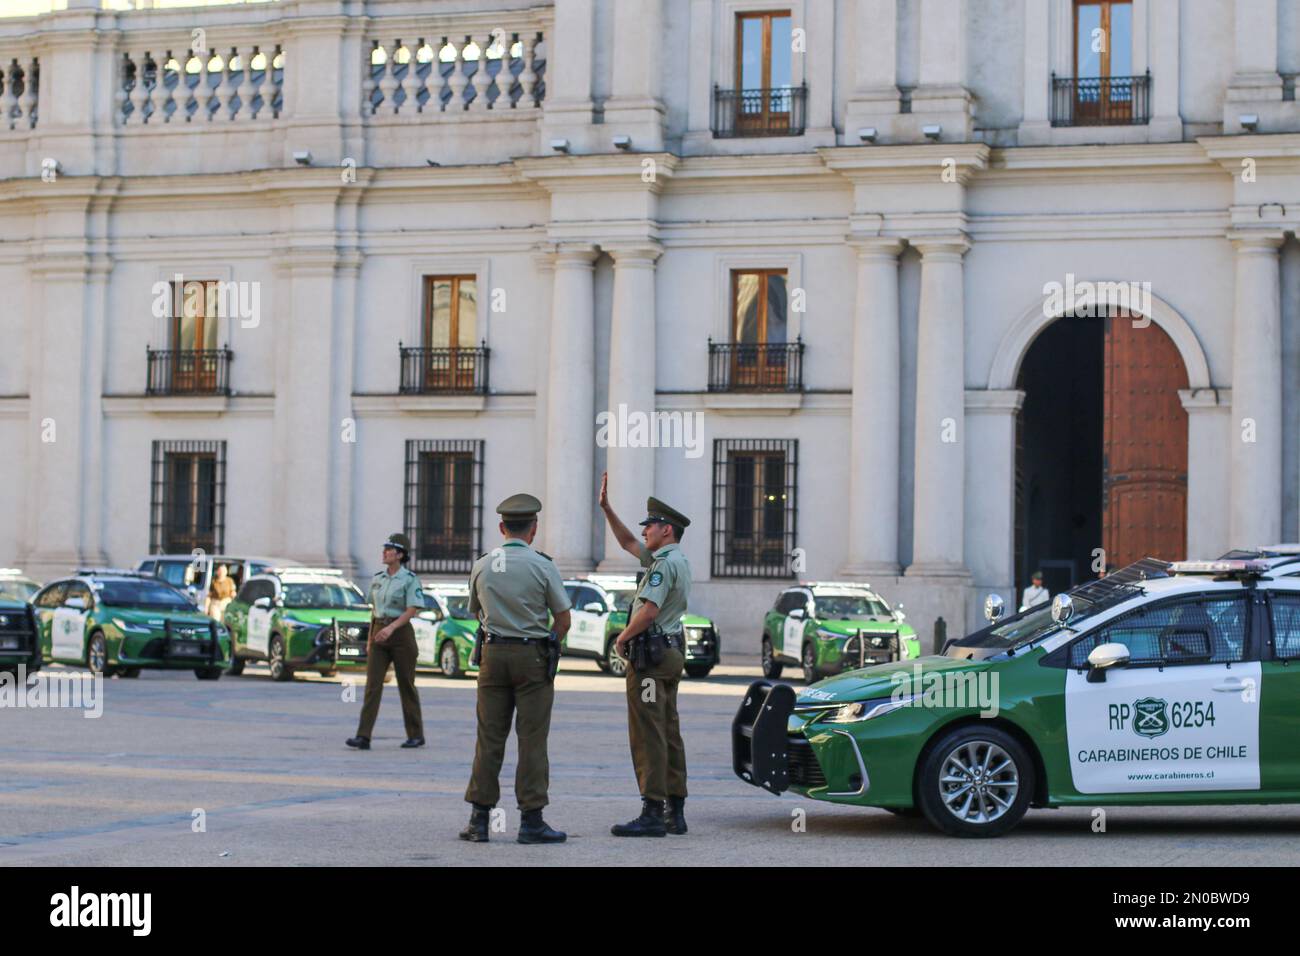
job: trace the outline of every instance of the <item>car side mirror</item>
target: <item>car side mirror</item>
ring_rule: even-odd
[[[789,617],[797,619],[804,619],[806,615],[805,608],[794,608],[789,613]]]
[[[1107,643],[1095,647],[1089,654],[1087,660],[1089,667],[1087,679],[1090,682],[1104,682],[1106,678],[1106,671],[1113,667],[1126,666],[1130,660],[1130,652],[1126,645],[1119,643]]]
[[[267,597],[258,597],[253,603],[253,607],[265,609],[269,609],[271,606],[271,598]]]
[[[582,611],[599,614],[606,612],[603,604],[599,602],[590,602],[583,606]]]
[[[84,611],[87,607],[85,600],[79,597],[72,597],[74,598],[69,598],[64,602],[64,606],[75,610]]]

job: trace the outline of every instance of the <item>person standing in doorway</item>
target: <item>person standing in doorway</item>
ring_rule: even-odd
[[[1039,569],[1032,573],[1031,585],[1023,590],[1020,610],[1022,611],[1047,602],[1051,597],[1050,593],[1043,585],[1043,574]]]

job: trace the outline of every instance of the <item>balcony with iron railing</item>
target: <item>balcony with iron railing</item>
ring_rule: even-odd
[[[407,395],[486,395],[488,391],[488,375],[490,351],[483,342],[477,347],[406,347],[399,344],[400,366],[399,394]]]
[[[801,338],[792,343],[717,343],[710,338],[708,342],[709,360],[708,391],[716,393],[737,392],[797,393],[803,391],[802,370],[804,347]]]
[[[1051,126],[1058,127],[1144,125],[1150,122],[1151,110],[1151,76],[1149,71],[1143,75],[1081,78],[1051,76]]]
[[[714,87],[713,97],[712,130],[714,138],[803,136],[806,122],[807,84],[796,87],[784,87],[731,90]]]
[[[146,396],[199,396],[203,395],[226,396],[230,394],[229,369],[233,354],[229,348],[205,349],[159,349],[147,348],[147,375]]]

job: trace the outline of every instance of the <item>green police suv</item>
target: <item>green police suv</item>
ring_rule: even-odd
[[[784,589],[765,616],[760,651],[764,676],[778,679],[786,665],[802,666],[804,681],[811,683],[819,678],[876,663],[916,658],[920,655],[919,642],[913,628],[905,623],[902,611],[891,609],[887,602],[863,583],[804,582]]]
[[[1030,807],[1300,803],[1300,577],[1294,554],[1169,564],[1149,558],[1003,620],[1000,597],[986,600],[987,627],[948,645],[943,655],[866,667],[822,681],[796,695],[791,686],[760,681],[751,686],[733,722],[733,767],[742,780],[775,793],[791,790],[813,799],[906,812],[914,807],[946,834],[989,837],[1011,830]]]
[[[34,612],[28,602],[41,586],[23,574],[20,569],[0,568],[0,670],[16,671],[19,665],[24,665],[28,674],[39,670],[43,662]]]
[[[248,578],[225,610],[224,621],[232,636],[231,674],[240,675],[248,661],[266,661],[274,681],[289,681],[296,670],[314,670],[329,677],[341,669],[365,668],[371,610],[363,593],[338,570],[294,566],[269,569]]]
[[[564,584],[572,606],[572,624],[562,646],[562,655],[594,659],[602,670],[620,677],[626,674],[626,661],[613,651],[614,642],[627,624],[631,604],[636,594],[637,580],[634,575],[591,575],[584,578],[567,580]],[[689,677],[705,677],[720,660],[720,637],[711,619],[687,613],[682,619],[685,641],[685,671]]]
[[[469,613],[469,583],[424,582],[423,589],[429,608],[412,620],[418,648],[417,667],[423,669],[438,668],[448,677],[458,678],[478,669],[469,662],[480,622]]]
[[[224,625],[198,612],[184,593],[158,579],[131,571],[104,569],[86,569],[46,585],[31,598],[44,660],[67,664],[80,664],[106,676],[137,677],[141,669],[191,669],[199,679],[218,680],[229,661],[230,639]]]

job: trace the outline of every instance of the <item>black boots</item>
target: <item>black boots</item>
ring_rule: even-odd
[[[356,749],[365,750],[370,749],[370,740],[366,737],[357,736],[346,740],[346,746]]]
[[[667,811],[665,823],[666,831],[671,834],[686,834],[688,830],[684,815],[684,807],[685,797],[669,796],[667,806]]]
[[[628,823],[614,825],[611,829],[611,833],[616,836],[637,837],[662,837],[666,835],[664,801],[644,799],[641,814],[637,819]]]
[[[421,747],[425,746],[425,740],[423,736],[409,738],[399,746],[404,749],[409,749]]]
[[[550,827],[543,819],[543,814],[541,809],[522,811],[522,817],[516,841],[521,844],[549,844],[565,842],[567,835]]]
[[[469,823],[459,834],[460,839],[470,842],[489,842],[489,820],[491,807],[473,803]]]

